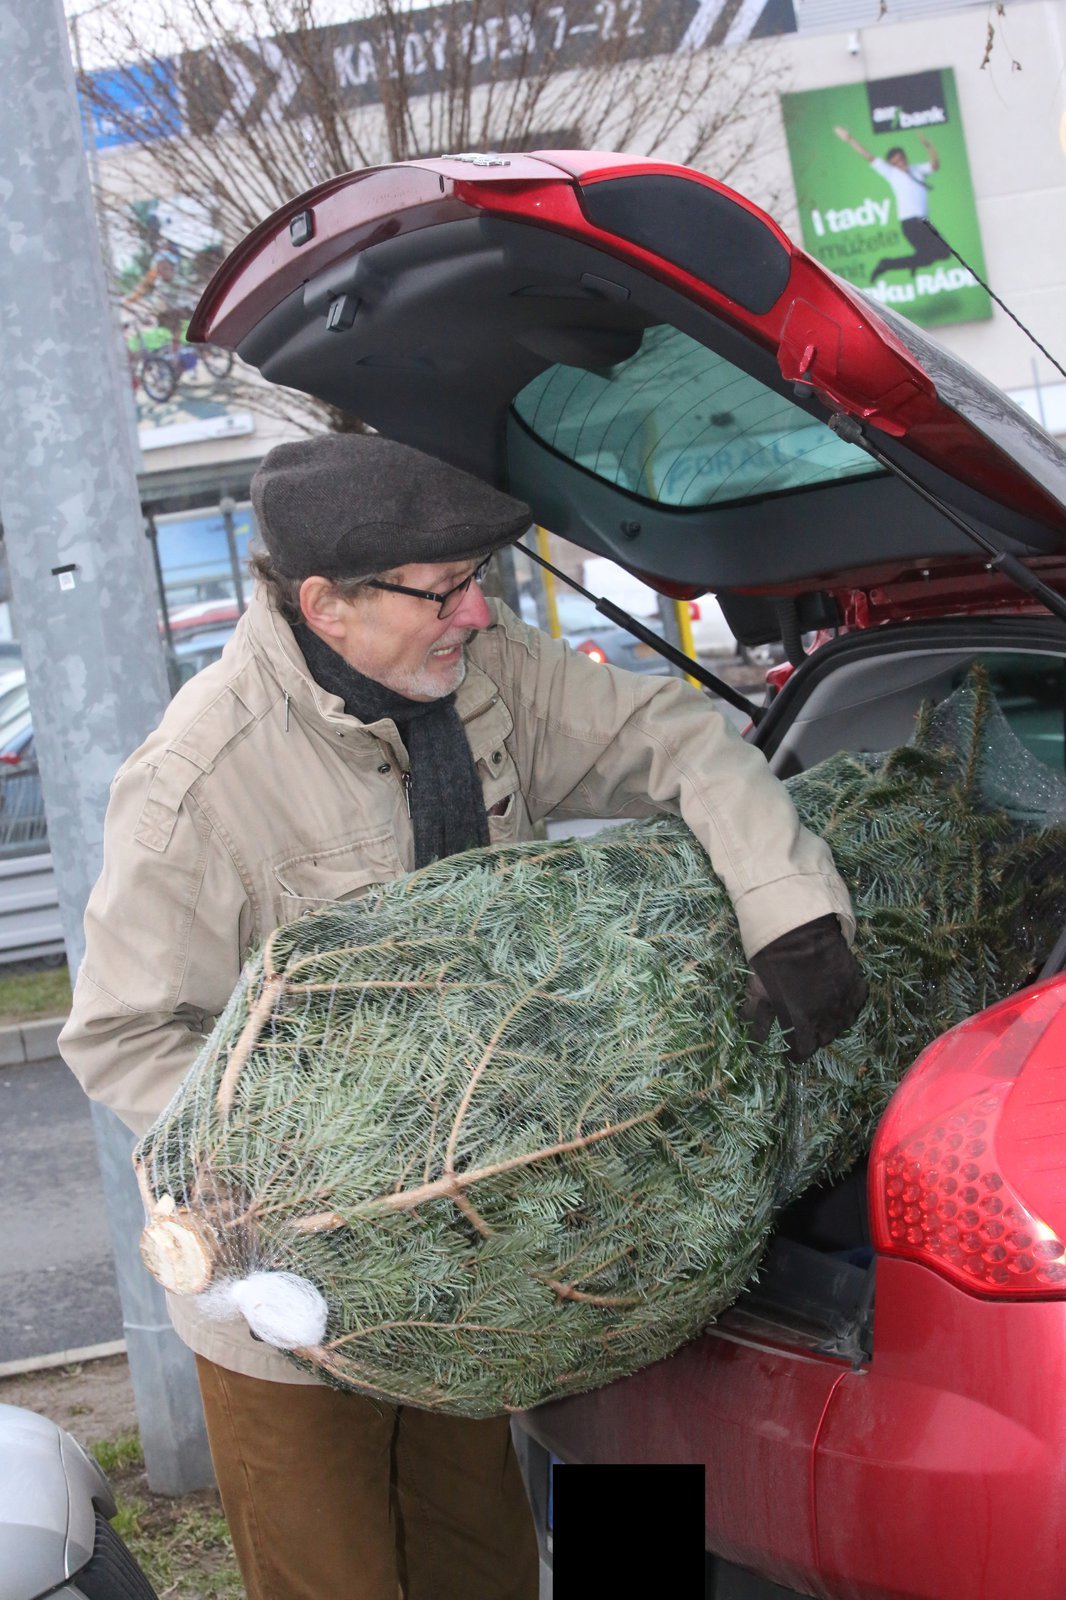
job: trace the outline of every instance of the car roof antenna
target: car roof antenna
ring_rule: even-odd
[[[1061,621],[1066,622],[1066,599],[1042,580],[1013,555],[1000,549],[982,533],[954,511],[942,498],[927,488],[906,470],[891,459],[873,443],[857,419],[846,413],[838,411],[829,416],[828,426],[845,442],[859,447],[939,511],[991,558],[988,563],[989,568],[999,571],[1018,587],[1045,605],[1050,612]]]
[[[764,716],[764,710],[720,678],[638,621],[605,597],[598,598],[580,584],[519,540],[517,547],[533,560],[593,603],[597,611],[693,677],[714,694],[749,716],[756,726]]]

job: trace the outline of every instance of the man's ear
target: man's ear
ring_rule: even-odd
[[[327,578],[320,576],[310,576],[302,581],[299,591],[299,600],[302,615],[308,626],[325,638],[344,638],[345,628],[342,611],[348,603]]]

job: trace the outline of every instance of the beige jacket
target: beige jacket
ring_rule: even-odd
[[[91,895],[85,918],[86,953],[59,1048],[89,1095],[109,1106],[138,1134],[145,1130],[170,1100],[228,999],[248,951],[280,923],[398,876],[414,866],[412,828],[405,797],[406,750],[391,719],[363,725],[311,679],[290,629],[259,590],[219,662],[205,669],[176,695],[159,727],[122,767],[112,787],[105,827],[103,872]],[[635,675],[596,664],[524,624],[497,604],[494,625],[474,637],[457,703],[482,780],[493,844],[529,839],[539,818],[683,815],[733,897],[747,954],[807,920],[834,911],[853,934],[850,901],[825,845],[802,828],[785,790],[703,694],[675,678]],[[194,1350],[234,1370],[289,1382],[310,1381],[275,1351],[252,1340],[244,1324],[207,1322],[194,1304],[170,1300],[176,1330]]]

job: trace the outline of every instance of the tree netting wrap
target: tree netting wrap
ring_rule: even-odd
[[[481,1417],[601,1385],[666,1355],[707,1326],[753,1276],[776,1211],[817,1179],[845,1171],[866,1148],[895,1083],[932,1037],[1027,981],[1062,926],[1066,787],[1016,741],[978,679],[920,721],[914,743],[884,756],[835,755],[787,785],[804,822],[827,840],[854,899],[870,999],[851,1031],[799,1068],[788,1065],[780,1033],[753,1048],[738,1017],[748,976],[731,903],[694,837],[674,818],[621,826],[586,840],[469,851],[275,932],[254,958],[187,1080],[134,1157],[149,1217],[142,1252],[161,1282],[221,1315],[246,1314],[253,1330],[330,1383],[422,1407]]]

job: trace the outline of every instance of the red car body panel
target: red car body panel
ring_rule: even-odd
[[[706,1524],[709,1543],[719,1553],[783,1584],[807,1586],[819,1569],[814,1500],[815,1446],[834,1390],[850,1369],[838,1361],[752,1342],[724,1331],[713,1331],[667,1360],[606,1388],[537,1409],[523,1420],[531,1433],[561,1458],[600,1464],[649,1463],[706,1463]]]
[[[1046,609],[1001,574],[989,571],[987,562],[932,559],[918,567],[893,564],[849,573],[843,585],[838,574],[826,573],[821,580],[808,578],[791,585],[786,581],[773,584],[772,592],[757,585],[747,585],[737,591],[748,595],[802,593],[819,586],[836,601],[843,630],[870,628],[889,622],[914,621],[948,616],[1000,614],[1026,615],[1043,614]],[[1066,593],[1066,558],[1056,555],[1027,557],[1026,565],[1053,588]]]
[[[827,576],[823,591],[835,601],[841,621],[838,629],[820,632],[805,645],[809,655],[823,644],[844,633],[870,629],[884,624],[938,619],[950,616],[1040,616],[1046,611],[1041,603],[1027,596],[1006,578],[989,572],[986,563],[938,563],[935,559],[922,568],[888,569],[866,574],[850,574],[848,585],[840,587],[832,575]],[[1029,558],[1025,564],[1053,589],[1066,596],[1066,560],[1056,556]],[[796,669],[787,661],[767,670],[766,681],[778,693]],[[755,585],[738,592],[758,596],[762,591]],[[811,587],[809,580],[793,587],[801,594]],[[774,594],[788,593],[790,585],[776,584]],[[658,583],[663,592],[674,593],[673,589]]]
[[[832,1396],[814,1461],[820,1589],[835,1600],[890,1600],[933,1595],[970,1600],[1061,1600],[1066,1566],[1066,1405],[1051,1402],[1066,1393],[1066,1304],[1059,1299],[1025,1304],[972,1297],[920,1264],[882,1257],[879,1262],[874,1359],[867,1370],[848,1374]]]
[[[1066,1391],[1066,1302],[1024,1304],[971,1297],[915,1262],[879,1260],[874,1360],[862,1368],[729,1331],[729,1321],[665,1362],[607,1388],[538,1409],[525,1420],[530,1433],[561,1458],[597,1463],[705,1462],[707,1542],[718,1554],[777,1583],[830,1600],[911,1600],[932,1595],[961,1600],[1061,1600],[1066,1562],[1066,1407],[1047,1403]]]

